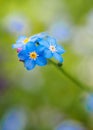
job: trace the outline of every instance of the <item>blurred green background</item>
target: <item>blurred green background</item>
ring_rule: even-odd
[[[28,72],[24,67],[22,63],[18,61],[16,50],[12,50],[12,44],[16,42],[18,36],[23,35],[30,36],[37,33],[44,32],[48,32],[52,36],[54,36],[63,47],[66,51],[63,56],[64,60],[63,68],[71,75],[79,80],[84,84],[93,87],[93,53],[93,0],[28,0],[24,1],[20,0],[0,0],[0,118],[1,130],[20,130],[18,129],[3,129],[6,120],[5,116],[9,110],[16,109],[17,112],[21,108],[25,110],[26,116],[26,123],[22,129],[23,130],[55,130],[57,126],[66,120],[72,120],[77,122],[88,130],[93,130],[93,114],[86,110],[84,103],[84,99],[88,95],[63,75],[53,66],[49,64],[44,67],[37,67],[33,70]],[[12,119],[8,124],[12,123]]]

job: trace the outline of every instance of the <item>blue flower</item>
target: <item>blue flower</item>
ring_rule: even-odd
[[[61,54],[63,54],[65,52],[63,48],[59,45],[57,43],[56,39],[53,38],[49,36],[48,35],[46,39],[41,39],[39,42],[39,44],[45,47],[44,52],[44,56],[47,58],[52,58],[53,57],[61,63],[63,62],[63,57],[62,59]]]
[[[18,48],[16,49],[22,48],[22,50],[29,41],[30,41],[34,43],[35,45],[37,41],[38,42],[40,39],[45,37],[46,36],[48,35],[44,32],[42,33],[40,33],[32,36],[28,38],[25,36],[20,36],[16,42],[16,44],[12,44],[14,45],[11,47],[16,48]]]
[[[25,49],[24,49],[18,53],[18,58],[23,61],[24,61],[24,66],[25,66],[27,70],[32,70],[36,65],[36,64],[40,66],[45,66],[47,64],[47,60],[46,59],[43,55],[43,51],[44,47],[42,45],[36,46],[31,42],[29,42],[28,44],[27,42]]]
[[[16,44],[13,44],[12,47],[15,48],[24,48],[26,44],[30,41],[30,38],[28,38],[25,36],[20,36],[16,42]]]
[[[3,23],[6,30],[7,31],[13,35],[14,35],[17,34],[15,35],[26,34],[27,32],[31,32],[31,25],[30,27],[29,22],[27,18],[22,14],[21,15],[19,11],[18,13],[11,13],[7,15],[4,19],[4,22]]]
[[[26,127],[27,123],[27,116],[25,111],[21,108],[13,108],[9,110],[8,109],[8,113],[7,111],[4,116],[2,121],[2,125],[0,126],[2,126],[2,130],[22,130]]]
[[[70,23],[66,21],[61,21],[59,20],[54,23],[51,24],[53,25],[51,25],[49,30],[51,34],[55,37],[56,37],[59,42],[68,42],[70,39],[72,35],[72,31]]]

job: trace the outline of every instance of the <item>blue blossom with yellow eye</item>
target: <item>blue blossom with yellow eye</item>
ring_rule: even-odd
[[[30,41],[34,43],[34,44],[40,40],[38,39],[41,39],[47,36],[47,33],[43,32],[44,33],[40,33],[32,36],[28,38],[25,36],[20,36],[18,39],[15,44],[14,43],[12,47],[15,48],[19,49],[22,48],[22,50],[29,41]]]
[[[18,58],[22,61],[24,61],[24,66],[25,66],[27,70],[32,70],[36,65],[41,66],[45,66],[47,63],[47,61],[43,54],[43,51],[44,47],[42,45],[36,46],[31,42],[28,42],[26,45],[25,49],[21,50],[18,54]]]
[[[30,38],[28,38],[25,36],[20,36],[16,42],[16,43],[11,46],[14,48],[18,48],[16,49],[20,48],[24,48],[26,44],[30,41]]]
[[[61,55],[62,54],[65,52],[63,48],[59,45],[57,43],[56,39],[53,38],[49,36],[48,35],[46,39],[41,39],[39,42],[39,44],[45,47],[44,50],[44,56],[47,58],[52,58],[53,57],[61,63],[63,62],[63,59]]]

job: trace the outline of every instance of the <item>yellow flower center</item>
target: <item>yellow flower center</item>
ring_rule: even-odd
[[[25,45],[28,41],[29,43],[29,39],[27,38],[25,38],[23,42],[24,42]]]
[[[56,50],[55,46],[51,45],[50,45],[49,49],[53,52],[56,52]]]
[[[36,52],[32,52],[31,54],[30,52],[30,58],[35,60],[37,57],[38,56]]]

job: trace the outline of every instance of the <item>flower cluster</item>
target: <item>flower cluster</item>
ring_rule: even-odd
[[[47,59],[54,57],[55,59],[59,61],[59,63],[62,63],[63,61],[63,59],[61,55],[62,54],[65,52],[63,48],[59,45],[57,43],[56,39],[52,37],[45,33],[41,33],[34,35],[28,38],[25,36],[23,36],[19,37],[15,44],[14,43],[12,47],[17,49],[18,55],[19,60],[23,62],[25,67],[26,67],[27,70],[32,70],[36,65],[41,66],[45,66],[47,63]]]

